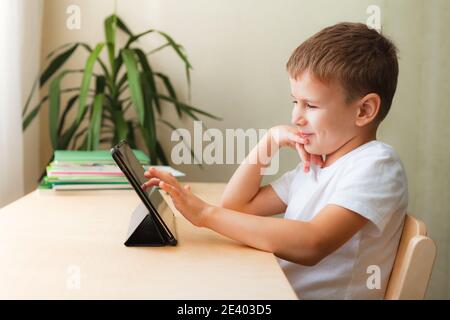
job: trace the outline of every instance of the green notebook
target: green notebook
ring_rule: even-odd
[[[57,163],[65,162],[72,163],[88,163],[96,164],[94,163],[102,164],[106,164],[108,163],[115,164],[113,159],[109,150],[82,151],[76,150],[54,150],[54,162]],[[141,150],[133,150],[133,152],[139,161],[143,164],[149,164],[150,160],[148,156]]]

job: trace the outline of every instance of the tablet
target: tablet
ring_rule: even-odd
[[[138,195],[148,211],[156,228],[154,228],[166,242],[168,244],[173,245],[177,245],[176,233],[173,213],[169,210],[165,210],[168,206],[160,193],[158,188],[154,187],[144,190],[140,187],[148,180],[144,175],[145,170],[142,165],[137,159],[127,141],[123,140],[111,149],[111,153],[113,158],[135,191]]]

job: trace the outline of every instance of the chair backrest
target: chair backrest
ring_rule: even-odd
[[[426,224],[410,215],[406,215],[402,234],[393,267],[387,287],[385,299],[392,300],[400,300],[407,299],[416,300],[424,298],[428,285],[436,255],[436,246],[433,240],[427,236]]]

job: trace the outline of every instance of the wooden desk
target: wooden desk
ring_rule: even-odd
[[[47,190],[33,192],[0,210],[0,299],[296,299],[296,296],[273,255],[240,244],[207,229],[193,227],[179,212],[175,213],[179,244],[175,247],[124,247],[124,243],[131,214],[140,201],[132,190],[76,191],[55,192]],[[225,184],[192,183],[192,191],[211,203],[217,203]]]

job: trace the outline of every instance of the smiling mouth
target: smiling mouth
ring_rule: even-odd
[[[303,138],[309,137],[313,135],[312,133],[306,133],[300,132],[300,136],[305,137]]]

